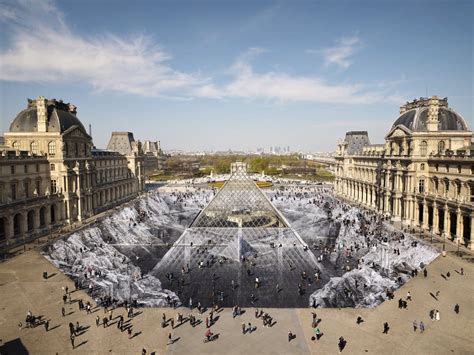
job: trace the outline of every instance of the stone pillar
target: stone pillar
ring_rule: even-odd
[[[424,229],[429,229],[428,222],[428,206],[425,200],[423,202],[423,221],[422,225]]]
[[[13,222],[14,215],[12,214],[10,214],[5,216],[5,237],[7,242],[13,238],[14,234],[14,220]]]
[[[34,227],[33,229],[34,233],[38,233],[39,232],[40,224],[40,208],[38,207],[34,209]]]
[[[461,213],[461,211],[459,207],[457,210],[457,219],[456,232],[456,236],[457,238],[460,243],[464,242],[463,239],[463,216]]]
[[[436,203],[434,203],[433,206],[433,233],[437,234],[441,232],[438,230],[439,220],[439,216],[438,207]]]
[[[450,213],[448,208],[446,204],[444,207],[444,227],[443,236],[446,236],[448,239],[450,236]]]

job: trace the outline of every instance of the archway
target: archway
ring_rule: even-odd
[[[40,227],[44,227],[46,223],[45,219],[46,209],[45,207],[41,207],[39,214],[40,218],[39,217],[40,221]]]
[[[53,203],[51,206],[51,224],[55,223],[56,221],[56,207]]]
[[[22,229],[21,225],[23,221],[23,216],[19,213],[14,216],[14,236],[17,236],[21,234]]]
[[[29,232],[33,231],[34,227],[34,211],[32,210],[30,210],[27,215],[27,231]]]

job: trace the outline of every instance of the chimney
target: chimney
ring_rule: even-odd
[[[43,96],[39,96],[36,100],[37,116],[37,126],[38,132],[47,132],[47,118],[46,105],[46,101],[44,97]]]
[[[90,125],[89,123],[89,136],[93,137],[92,136],[91,123]]]
[[[428,131],[437,131],[438,129],[438,114],[439,110],[440,102],[439,98],[437,96],[433,96],[427,100],[428,107],[428,111],[427,128]]]

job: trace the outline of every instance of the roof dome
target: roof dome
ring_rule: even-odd
[[[397,119],[393,125],[393,128],[399,125],[403,125],[412,131],[427,131],[428,107],[420,107],[418,108],[414,108],[402,113]],[[440,107],[438,110],[438,131],[467,131],[469,130],[465,121],[462,117],[450,108]]]
[[[47,132],[57,132],[62,133],[74,126],[77,126],[83,133],[87,135],[86,131],[80,120],[75,116],[75,106],[73,112],[70,111],[70,107],[74,107],[55,100],[48,100],[46,103],[46,118]],[[38,121],[37,108],[30,99],[29,104],[27,108],[19,113],[10,125],[9,132],[38,132]]]

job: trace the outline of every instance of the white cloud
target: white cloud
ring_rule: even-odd
[[[342,68],[347,69],[352,63],[351,57],[357,52],[361,45],[361,41],[360,38],[356,36],[350,37],[344,37],[337,40],[335,46],[331,47],[321,50],[309,50],[306,52],[314,54],[318,54],[322,53],[324,58],[325,64],[326,66],[334,65],[338,66]]]
[[[322,78],[293,75],[278,71],[256,72],[250,63],[255,57],[269,51],[259,47],[253,47],[240,55],[230,67],[224,80],[218,82],[198,74],[182,72],[173,68],[170,63],[172,57],[153,41],[151,37],[144,35],[125,37],[109,34],[87,37],[76,34],[66,25],[62,14],[51,1],[20,0],[13,5],[0,4],[0,21],[5,21],[11,25],[12,36],[9,40],[9,47],[0,51],[0,80],[8,81],[54,83],[77,83],[89,85],[98,91],[113,91],[143,96],[179,99],[207,98],[215,100],[237,98],[249,100],[265,100],[273,102],[312,102],[360,104],[387,101],[404,102],[398,97],[390,94],[387,87],[345,83],[330,83]],[[336,55],[336,51],[328,49],[328,56],[334,62],[344,66],[347,62],[352,49],[346,49],[345,54]],[[356,36],[339,40],[338,47],[353,48],[361,42]]]
[[[148,96],[181,96],[193,87],[204,84],[207,80],[197,75],[185,73],[173,69],[167,63],[172,57],[153,43],[151,38],[145,35],[138,35],[131,38],[125,38],[110,34],[87,38],[72,33],[62,20],[61,14],[52,3],[21,1],[21,8],[7,7],[0,8],[0,19],[15,19],[14,32],[9,49],[0,52],[0,79],[9,81],[66,82],[78,82],[90,84],[97,90],[110,90]]]
[[[260,48],[252,48],[241,55],[231,67],[232,79],[227,84],[219,85],[209,84],[194,91],[195,96],[211,98],[232,98],[259,99],[287,102],[297,101],[354,104],[367,104],[387,101],[402,102],[399,96],[387,93],[379,84],[373,86],[358,84],[331,84],[321,78],[311,77],[295,76],[280,72],[255,73],[248,59],[266,51]]]

